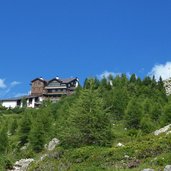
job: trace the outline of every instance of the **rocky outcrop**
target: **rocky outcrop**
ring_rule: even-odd
[[[171,125],[171,124],[168,125],[160,129],[155,131],[154,134],[156,136],[157,136],[163,133],[169,134],[170,133]]]
[[[14,165],[12,169],[8,171],[27,171],[27,169],[29,166],[34,160],[35,159],[22,159],[18,161],[14,164]]]
[[[164,82],[164,86],[166,90],[166,94],[169,95],[171,95],[171,78],[168,79],[163,81]]]
[[[54,150],[56,146],[60,144],[60,142],[57,138],[53,138],[49,143],[47,146],[47,150],[50,151]]]
[[[171,165],[167,165],[164,169],[164,171],[171,171]]]

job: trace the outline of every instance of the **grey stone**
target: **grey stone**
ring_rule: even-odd
[[[22,159],[18,161],[14,164],[13,169],[9,170],[12,171],[26,171],[28,167],[34,160],[35,159]]]
[[[171,78],[168,79],[163,81],[164,82],[164,86],[166,91],[166,94],[169,95],[171,94]]]
[[[161,133],[165,133],[169,132],[170,128],[171,128],[171,124],[168,125],[160,129],[155,131],[154,134],[156,136],[160,135]]]
[[[167,165],[164,169],[164,171],[171,171],[171,165]]]
[[[57,145],[59,145],[60,141],[56,138],[53,138],[49,143],[47,147],[48,151],[50,151],[54,150]]]
[[[141,170],[144,171],[154,171],[154,169],[146,168],[148,169]]]
[[[119,143],[118,142],[117,147],[123,147],[125,146],[121,143]]]

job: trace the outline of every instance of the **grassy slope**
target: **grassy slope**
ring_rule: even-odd
[[[171,136],[162,135],[158,137],[152,136],[154,135],[141,136],[138,138],[130,138],[125,130],[121,124],[113,126],[114,140],[113,147],[108,148],[106,147],[97,147],[91,146],[73,149],[65,149],[65,151],[62,147],[58,147],[52,152],[43,152],[48,154],[48,157],[45,158],[45,160],[33,163],[29,170],[29,171],[38,170],[48,170],[46,171],[55,170],[64,170],[77,171],[83,170],[87,171],[106,170],[110,171],[115,170],[115,171],[130,170],[137,170],[135,171],[141,170],[144,168],[152,168],[156,170],[161,169],[159,168],[164,168],[165,165],[170,164],[171,158],[170,149],[171,151]],[[140,163],[134,168],[129,169],[128,165],[132,163],[136,163],[135,160],[138,160]],[[116,144],[119,142],[123,143],[126,146],[122,147],[116,147]],[[38,160],[42,154],[36,155]],[[129,156],[129,158],[126,157]]]
[[[57,147],[54,151],[50,152],[44,151],[40,154],[36,154],[29,150],[23,151],[19,153],[15,153],[15,149],[17,145],[18,141],[18,136],[16,135],[9,136],[9,144],[11,148],[12,153],[7,157],[13,162],[22,158],[29,158],[34,157],[36,160],[29,169],[29,171],[38,170],[44,171],[57,170],[63,170],[78,171],[82,170],[89,171],[98,171],[105,170],[110,171],[115,170],[113,171],[131,170],[136,171],[141,170],[145,168],[152,168],[156,170],[163,169],[165,165],[171,164],[171,152],[170,154],[171,146],[171,135],[163,135],[156,137],[151,134],[144,136],[140,134],[138,137],[133,137],[129,136],[128,131],[124,127],[122,123],[113,124],[112,133],[113,131],[113,143],[112,147],[101,147],[89,146],[80,148],[70,149],[64,149],[61,147]],[[3,117],[6,121],[11,122],[11,120],[17,118],[19,123],[21,115],[8,115],[4,115]],[[129,169],[127,165],[135,161],[137,158],[140,162],[137,167]],[[42,161],[40,161],[40,157],[45,154],[49,155]],[[115,147],[119,142],[124,144],[124,147]],[[129,155],[129,158],[125,157]]]

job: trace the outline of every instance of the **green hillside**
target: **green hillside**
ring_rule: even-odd
[[[128,79],[123,73],[121,76],[105,78],[101,80],[94,78],[86,79],[83,87],[79,87],[72,96],[64,97],[57,103],[52,103],[46,100],[39,109],[28,109],[26,108],[6,109],[0,106],[0,170],[12,169],[12,167],[17,160],[29,158],[35,159],[30,165],[28,171],[54,171],[63,170],[78,171],[83,170],[87,171],[106,170],[110,171],[113,170],[141,170],[145,168],[152,168],[156,170],[162,169],[167,165],[171,164],[171,135],[165,133],[155,136],[154,131],[163,127],[171,123],[171,98],[166,94],[162,79],[156,82],[155,78],[146,77],[142,80],[134,74]],[[50,151],[45,148],[45,144],[48,144],[54,138],[59,139],[60,143],[56,148]]]

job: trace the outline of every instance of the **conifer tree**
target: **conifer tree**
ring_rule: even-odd
[[[170,124],[171,122],[171,102],[169,102],[169,103],[165,105],[163,114],[161,118],[163,123],[166,124]]]
[[[19,135],[20,145],[25,145],[23,144],[28,143],[28,139],[29,133],[31,129],[31,120],[29,114],[26,112],[23,116],[20,124]]]
[[[63,133],[63,143],[70,146],[74,146],[76,147],[84,145],[106,145],[110,144],[111,134],[110,121],[108,115],[104,109],[103,100],[99,97],[99,93],[97,90],[93,90],[91,87],[94,87],[93,82],[90,83],[90,89],[81,90],[80,95],[73,105],[69,108],[68,113],[69,115],[66,124],[69,127],[64,128]]]
[[[137,79],[136,76],[136,74],[132,74],[130,78],[130,82],[133,83],[135,83]]]
[[[122,88],[119,88],[115,89],[117,88],[113,89],[113,91],[111,99],[112,103],[111,104],[112,108],[110,109],[112,110],[111,113],[115,119],[119,119],[119,120],[123,119],[125,112],[126,106],[127,108],[128,101],[129,99],[127,90],[124,88],[120,89]]]
[[[7,130],[4,126],[0,131],[0,154],[2,154],[6,153],[8,145],[8,141]]]
[[[18,124],[16,119],[14,119],[12,123],[11,122],[10,133],[13,135],[15,133],[17,128],[18,128]]]
[[[43,149],[45,142],[45,135],[44,126],[41,119],[40,118],[36,118],[33,124],[32,128],[30,132],[29,139],[30,145],[31,143],[32,148],[35,152],[39,152]]]
[[[125,119],[125,124],[127,128],[135,129],[139,129],[140,127],[140,123],[143,112],[143,110],[141,104],[137,99],[133,98],[129,103],[126,110]]]

